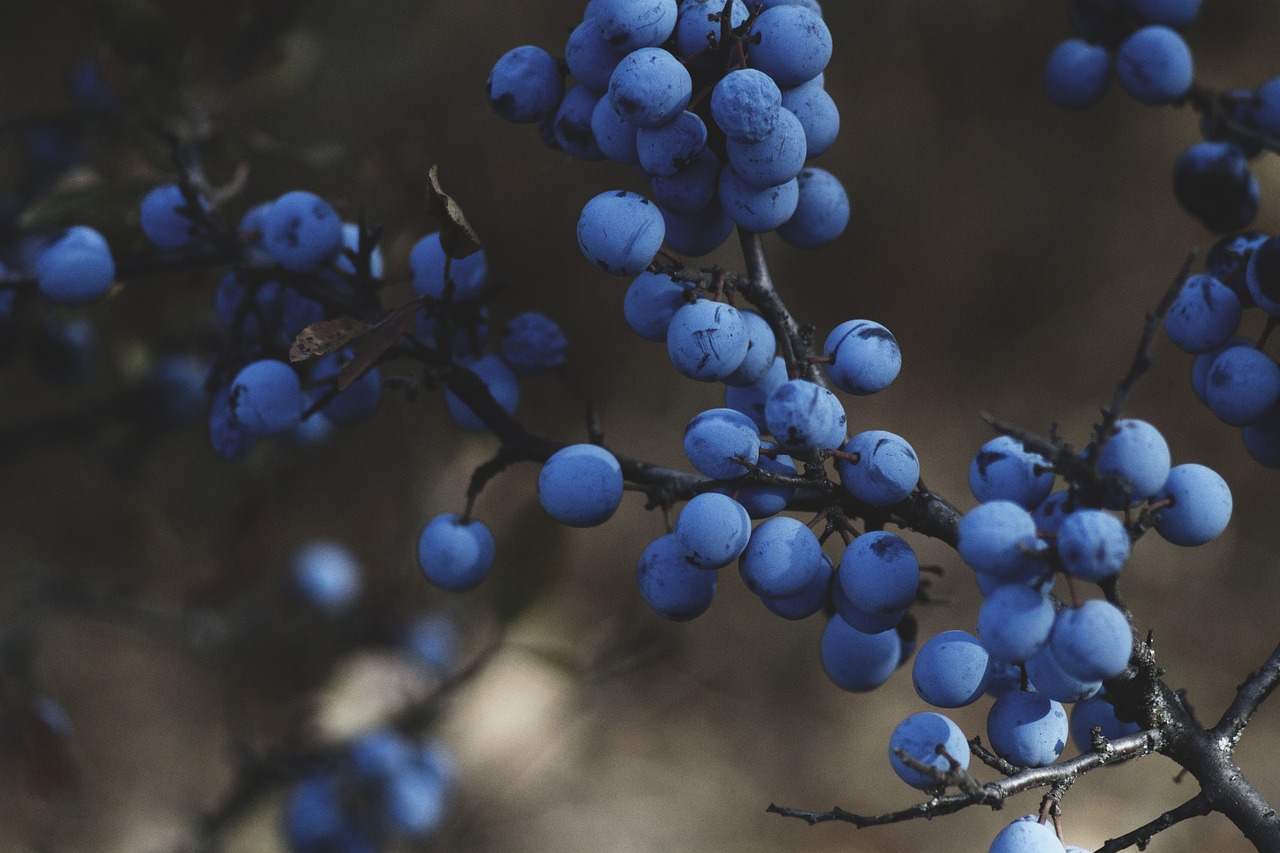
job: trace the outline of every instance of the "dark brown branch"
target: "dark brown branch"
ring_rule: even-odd
[[[1096,853],[1114,853],[1136,845],[1142,851],[1156,834],[1190,818],[1205,816],[1213,810],[1207,798],[1202,793],[1196,796],[1179,806],[1127,834],[1107,841]]]
[[[767,812],[800,819],[812,825],[832,821],[849,822],[860,828],[901,822],[919,818],[930,818],[951,814],[975,805],[985,805],[995,809],[1000,807],[1007,798],[1032,789],[1067,784],[1082,775],[1100,767],[1142,757],[1161,750],[1165,743],[1164,734],[1157,729],[1126,736],[1110,742],[1111,749],[1105,752],[1090,752],[1060,764],[1022,770],[1013,776],[983,785],[971,792],[946,795],[897,811],[879,815],[864,816],[836,807],[829,811],[817,812],[769,804]]]
[[[777,333],[779,347],[790,375],[804,378],[826,388],[828,383],[818,366],[807,361],[812,352],[811,333],[807,334],[791,314],[774,286],[764,252],[762,240],[759,234],[739,228],[738,233],[749,278],[738,282],[738,291],[757,308]]]
[[[1192,249],[1155,309],[1146,314],[1143,329],[1138,348],[1128,371],[1118,384],[1111,404],[1102,410],[1103,419],[1095,428],[1092,446],[1086,454],[1091,459],[1096,459],[1109,439],[1122,410],[1138,380],[1153,364],[1151,353],[1157,333],[1165,316],[1181,290],[1192,268],[1197,256],[1196,250]]]

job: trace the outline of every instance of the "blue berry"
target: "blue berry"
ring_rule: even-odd
[[[1241,147],[1234,142],[1206,141],[1190,146],[1176,161],[1173,174],[1174,193],[1180,204],[1211,231],[1228,232],[1240,230],[1248,226],[1257,215],[1259,202],[1259,186],[1249,167]]]
[[[731,71],[718,82],[712,92],[710,106],[713,119],[729,140],[748,144],[763,140],[772,130],[781,108],[782,94],[777,83],[762,71],[752,68]]]
[[[838,583],[853,608],[870,616],[900,614],[915,598],[919,584],[919,567],[917,559],[909,544],[899,536],[883,531],[871,531],[857,537],[845,548],[838,571]]]
[[[1191,376],[1191,385],[1196,396],[1202,404],[1208,405],[1207,393],[1208,379],[1213,363],[1221,353],[1229,348],[1242,346],[1247,347],[1254,346],[1253,342],[1241,337],[1233,337],[1216,349],[1197,355],[1193,362]]]
[[[666,244],[674,251],[687,256],[700,256],[708,254],[721,246],[733,232],[735,224],[718,201],[713,199],[709,204],[694,213],[684,215],[663,209],[662,216],[666,226]]]
[[[1053,827],[1041,822],[1037,815],[1028,815],[1016,820],[996,835],[988,853],[1063,853],[1064,847]]]
[[[749,231],[761,233],[776,229],[792,218],[798,208],[799,194],[798,180],[794,178],[782,184],[762,189],[753,187],[740,176],[731,165],[721,169],[718,187],[721,202],[728,217],[737,225]]]
[[[560,327],[556,322],[542,313],[530,311],[516,315],[503,326],[499,355],[517,374],[530,375],[556,370],[564,365],[568,341]]]
[[[1236,426],[1242,426],[1257,420],[1280,399],[1280,366],[1262,351],[1251,346],[1228,347],[1212,363],[1205,386],[1206,401],[1210,409],[1224,422]]]
[[[803,379],[794,379],[781,384],[770,393],[765,405],[765,418],[770,432],[782,447],[795,450],[837,448],[845,442],[847,420],[843,407],[834,394],[821,386]]]
[[[833,383],[842,390],[861,396],[873,394],[889,386],[899,373],[901,366],[901,352],[895,337],[882,325],[869,320],[848,320],[839,325],[827,336],[822,352],[833,360],[827,366],[828,375]]]
[[[590,130],[595,144],[602,155],[609,160],[628,165],[634,165],[640,162],[637,146],[638,128],[622,119],[616,112],[608,99],[602,97],[595,103],[590,120]]]
[[[350,607],[359,593],[361,582],[359,565],[350,550],[335,541],[316,540],[296,551],[292,559],[292,568],[294,584],[307,603],[331,613],[338,613]]]
[[[1274,407],[1255,422],[1244,427],[1242,431],[1242,438],[1248,453],[1258,463],[1270,468],[1280,468],[1280,407]]]
[[[256,436],[241,424],[235,415],[231,400],[230,388],[223,388],[214,393],[211,399],[209,417],[209,434],[210,442],[218,458],[226,462],[235,462],[247,456],[255,444]]]
[[[695,416],[685,428],[683,439],[684,450],[691,463],[701,473],[714,479],[733,479],[746,473],[746,468],[734,458],[743,457],[749,465],[757,462],[761,445],[759,432],[750,418],[735,410],[727,408],[717,408],[704,411]]]
[[[1046,64],[1044,80],[1045,90],[1049,98],[1055,105],[1068,109],[1082,109],[1093,105],[1102,98],[1111,79],[1112,61],[1109,52],[1103,47],[1078,39],[1069,39],[1058,44],[1051,53]]]
[[[1280,76],[1268,79],[1256,89],[1252,114],[1255,121],[1260,129],[1273,136],[1280,134]]]
[[[978,632],[984,646],[995,660],[1007,662],[1021,662],[1027,660],[1044,647],[1052,631],[1056,614],[1052,599],[1043,592],[1021,583],[1000,585],[988,594],[979,612]]]
[[[751,518],[757,519],[770,517],[786,509],[796,490],[790,487],[754,486],[745,486],[738,490],[737,499],[747,511]],[[795,465],[791,457],[781,454],[770,456],[761,454],[757,460],[757,465],[766,472],[791,476],[796,474]],[[772,442],[763,442],[762,446],[775,447]]]
[[[781,87],[792,87],[810,80],[824,70],[832,55],[832,41],[831,34],[820,14],[802,6],[782,5],[766,9],[759,17],[750,31],[753,36],[759,35],[759,43],[750,45],[749,58],[752,66],[768,74]]]
[[[539,500],[543,507],[557,522],[574,527],[587,527],[599,525],[608,520],[620,505],[624,486],[622,470],[616,458],[607,450],[594,444],[578,444],[566,447],[553,454],[541,468],[537,487]]]
[[[274,435],[293,429],[300,421],[305,405],[299,378],[293,368],[281,361],[267,359],[250,363],[237,374],[230,388],[231,404],[235,418],[248,431],[256,436]]]
[[[418,547],[419,564],[426,578],[432,583],[446,590],[458,592],[472,589],[483,581],[492,566],[495,550],[494,540],[487,526],[473,518],[465,523],[459,514],[446,514],[434,517],[424,528],[420,535]]]
[[[291,191],[277,198],[265,212],[262,223],[262,239],[267,250],[276,262],[287,269],[296,272],[310,271],[335,254],[342,242],[342,222],[334,209],[323,199],[312,193],[304,191]]]
[[[603,159],[604,155],[595,138],[592,127],[594,111],[602,97],[599,92],[579,82],[566,92],[550,125],[556,145],[569,154],[580,159],[591,161]]]
[[[1017,504],[1004,500],[997,500],[981,504],[966,514],[961,520],[958,531],[958,551],[966,563],[976,571],[1000,578],[1012,579],[1025,569],[1032,555],[1044,547],[1036,538],[1035,524],[1027,510]]]
[[[1069,722],[1071,735],[1078,749],[1082,752],[1090,752],[1093,747],[1092,729],[1096,726],[1100,728],[1102,736],[1110,740],[1136,733],[1142,729],[1136,722],[1122,722],[1117,718],[1115,706],[1102,696],[1095,696],[1078,703],[1073,707]]]
[[[1206,466],[1190,463],[1173,467],[1163,487],[1152,500],[1171,500],[1173,504],[1159,509],[1154,528],[1166,540],[1181,546],[1196,546],[1205,544],[1220,535],[1230,521],[1233,505],[1230,489],[1221,476]]]
[[[1280,315],[1280,238],[1272,237],[1254,246],[1248,258],[1245,270],[1245,279],[1248,295],[1265,311],[1273,316]]]
[[[1016,766],[1027,767],[1046,766],[1055,762],[1065,747],[1069,728],[1067,716],[1062,704],[1040,693],[1013,691],[998,698],[988,713],[987,730],[993,751]]]
[[[1252,255],[1269,239],[1266,234],[1256,231],[1248,231],[1238,234],[1228,235],[1219,239],[1207,253],[1205,263],[1205,274],[1213,276],[1233,291],[1240,300],[1243,309],[1255,304],[1247,283],[1247,268]]]
[[[741,315],[745,325],[748,344],[746,354],[737,368],[722,380],[728,385],[745,386],[753,385],[763,377],[771,367],[777,354],[777,340],[772,328],[762,316],[752,311],[742,311]]]
[[[917,653],[912,670],[913,686],[922,700],[935,707],[956,708],[970,705],[984,694],[990,681],[992,662],[988,652],[978,640],[966,632],[958,630],[948,630],[932,637],[922,645]]]
[[[840,117],[838,108],[829,93],[820,85],[803,84],[789,89],[782,93],[782,107],[795,114],[803,129],[806,142],[806,159],[811,159],[825,153],[835,142],[840,126]],[[802,180],[802,199],[804,191]]]
[[[799,120],[789,109],[782,108],[778,111],[772,129],[759,141],[744,143],[737,142],[731,139],[726,142],[726,150],[729,163],[743,182],[757,189],[764,189],[785,183],[800,175],[806,156],[807,144],[804,129]]]
[[[1169,310],[1164,321],[1165,329],[1172,341],[1187,353],[1199,354],[1215,350],[1227,342],[1235,332],[1241,318],[1242,306],[1235,292],[1210,275],[1196,275],[1188,278]]]
[[[721,33],[721,22],[708,20],[709,15],[718,15],[723,11],[724,5],[723,0],[682,0],[679,7],[680,16],[675,29],[676,48],[679,56],[686,58],[708,47],[709,43],[708,36],[713,36],[718,44]],[[742,0],[733,0],[730,12],[730,25],[735,28],[744,23],[749,14],[747,6]]]
[[[1060,527],[1056,541],[1058,554],[1068,573],[1075,577],[1094,582],[1117,575],[1130,554],[1130,537],[1122,522],[1115,516],[1101,510],[1080,509],[1067,517]]]
[[[654,127],[640,127],[636,133],[636,151],[640,165],[651,176],[669,177],[693,163],[705,146],[707,138],[707,129],[701,118],[692,112],[684,111],[668,122]]]
[[[844,232],[850,219],[850,204],[846,191],[838,178],[823,169],[810,167],[802,170],[798,176],[798,199],[795,211],[791,217],[777,229],[778,235],[789,244],[798,248],[816,248],[832,242]]]
[[[674,534],[667,534],[652,542],[644,549],[637,566],[637,579],[641,595],[650,608],[664,618],[674,621],[688,621],[704,613],[711,606],[718,580],[718,573],[697,568],[689,562],[681,551]]]
[[[822,634],[820,651],[823,668],[832,682],[842,689],[852,692],[867,692],[884,684],[896,670],[901,654],[901,643],[895,631],[889,630],[873,633],[865,633],[850,626],[837,614],[829,620]]]
[[[454,282],[453,302],[468,302],[481,298],[488,276],[487,260],[483,250],[479,250],[459,259],[452,259],[448,257],[441,243],[441,234],[437,231],[422,237],[411,250],[409,260],[413,275],[413,288],[416,295],[439,300],[443,299],[447,280]],[[449,269],[446,279],[446,265]]]
[[[179,185],[170,183],[153,188],[143,199],[140,208],[140,225],[144,233],[151,242],[162,250],[174,250],[184,248],[197,240],[197,233],[191,219],[179,209],[186,207],[186,200]]]
[[[632,330],[644,339],[656,342],[665,342],[672,318],[678,309],[688,304],[687,293],[692,288],[692,284],[674,281],[670,276],[646,271],[639,274],[628,288],[623,305],[625,319]]]
[[[604,92],[607,88],[614,69],[625,55],[626,51],[617,49],[607,43],[598,25],[592,20],[584,20],[570,33],[565,50],[565,60],[569,70],[578,83],[597,92]]]
[[[1190,50],[1180,35],[1168,27],[1160,25],[1150,25],[1138,30],[1121,44],[1116,55],[1116,74],[1122,86],[1137,100],[1149,106],[1169,103],[1185,95],[1193,82],[1193,62]]]
[[[746,323],[739,311],[729,305],[704,299],[680,307],[674,314],[667,330],[667,344],[669,357],[678,371],[689,378],[701,381],[714,381],[723,379],[733,373],[742,363],[748,351],[749,341]]]
[[[1082,681],[1099,681],[1119,675],[1128,664],[1133,644],[1131,628],[1123,612],[1109,601],[1089,600],[1074,608],[1069,608],[1058,614],[1048,646],[1055,660],[1067,674]]]
[[[911,715],[896,727],[889,740],[889,756],[891,765],[899,777],[910,786],[923,789],[938,785],[937,778],[908,766],[896,753],[902,751],[920,763],[944,773],[951,769],[951,759],[956,762],[960,770],[967,769],[970,757],[968,741],[957,725],[947,717],[932,711]]]
[[[753,530],[747,546],[739,560],[740,574],[749,589],[762,597],[782,598],[798,594],[807,587],[821,570],[822,550],[817,538],[810,529],[797,519],[787,516],[778,516],[764,521]]]
[[[596,196],[585,205],[578,222],[577,231],[578,244],[585,257],[601,269],[610,274],[632,276],[646,269],[662,245],[665,234],[665,224],[660,210],[646,198],[630,191],[607,191]]]
[[[969,470],[969,484],[974,497],[981,502],[996,500],[1012,501],[1027,509],[1033,509],[1046,498],[1053,487],[1055,476],[1045,458],[1026,450],[1019,441],[1010,436],[999,436],[983,445],[972,461]]]
[[[621,117],[637,127],[655,127],[671,121],[687,108],[692,92],[692,81],[688,71],[671,53],[656,47],[643,47],[632,52],[622,59],[611,75],[607,95],[615,110]]]
[[[59,303],[76,304],[91,302],[105,296],[114,281],[115,267],[109,246],[99,232],[86,226],[72,226],[58,239],[40,253],[34,266],[40,292],[49,299]]]
[[[679,514],[673,531],[680,550],[690,564],[705,569],[718,569],[736,560],[747,545],[751,532],[751,521],[744,507],[729,496],[708,492],[696,496],[688,502]]]
[[[654,198],[662,207],[665,214],[692,215],[707,208],[715,199],[721,165],[717,155],[709,148],[703,147],[689,163],[668,176],[654,175],[651,182]]]
[[[1127,487],[1130,503],[1135,504],[1152,496],[1163,486],[1170,468],[1170,455],[1167,443],[1158,430],[1148,422],[1134,419],[1122,419],[1116,422],[1115,429],[1097,460],[1098,472],[1104,475],[1117,476]]]
[[[901,437],[883,430],[872,430],[855,435],[841,449],[846,453],[859,455],[859,461],[854,463],[838,458],[836,464],[843,488],[856,498],[874,506],[887,506],[903,500],[914,490],[920,478],[919,461],[912,447]]]
[[[829,558],[824,555],[822,567],[810,583],[802,591],[791,596],[778,598],[760,597],[761,601],[768,610],[776,615],[789,620],[800,620],[813,615],[822,609],[828,600],[833,574],[833,567]]]
[[[725,405],[748,416],[762,433],[767,433],[769,428],[765,418],[765,411],[768,398],[775,388],[787,381],[787,372],[785,363],[781,357],[776,357],[764,376],[753,385],[743,387],[729,386],[725,392]]]
[[[489,102],[494,111],[505,120],[518,123],[530,123],[551,117],[556,111],[564,92],[564,81],[555,60],[546,50],[536,46],[527,45],[514,48],[502,56],[494,66],[486,83]]]
[[[677,23],[678,9],[676,0],[595,0],[589,8],[588,15],[600,29],[606,42],[617,50],[635,51],[639,48],[655,49],[671,36]]]
[[[1076,677],[1064,670],[1055,656],[1048,642],[1041,649],[1026,660],[1026,670],[1031,687],[1036,691],[1064,704],[1078,702],[1097,694],[1102,688],[1101,680],[1089,680]]]

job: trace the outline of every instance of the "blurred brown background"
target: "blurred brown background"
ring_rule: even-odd
[[[365,726],[401,683],[385,653],[326,659],[333,626],[289,611],[281,591],[286,553],[313,535],[349,543],[369,572],[359,627],[374,637],[415,612],[439,606],[459,615],[475,651],[507,617],[509,647],[448,700],[435,727],[461,759],[462,786],[449,823],[429,849],[472,851],[829,851],[986,850],[995,831],[1039,802],[1027,795],[1005,809],[859,832],[843,824],[812,828],[764,813],[768,803],[885,812],[917,799],[887,768],[886,737],[902,716],[921,709],[905,669],[874,695],[845,695],[826,680],[816,656],[821,618],[790,624],[768,614],[727,569],[711,612],[690,625],[669,625],[643,608],[633,584],[635,558],[664,525],[633,493],[607,526],[579,531],[552,526],[535,503],[532,466],[514,469],[482,494],[476,510],[499,538],[494,577],[473,594],[447,597],[425,586],[415,563],[416,532],[430,515],[461,509],[468,471],[495,449],[491,439],[458,434],[429,393],[415,402],[389,394],[378,416],[311,452],[266,445],[236,466],[216,462],[201,427],[165,440],[123,471],[117,434],[8,450],[0,478],[0,574],[10,621],[31,574],[69,579],[174,614],[199,591],[215,613],[224,602],[208,585],[238,567],[292,642],[221,656],[195,653],[133,626],[71,616],[46,619],[32,648],[34,680],[66,708],[76,727],[64,783],[52,797],[31,782],[21,742],[10,744],[0,775],[0,850],[163,851],[185,849],[196,815],[220,802],[231,784],[229,705],[263,744],[302,719],[318,739]],[[1055,420],[1078,445],[1130,361],[1142,322],[1193,245],[1205,252],[1214,239],[1178,208],[1169,190],[1173,158],[1199,136],[1189,110],[1141,108],[1115,86],[1100,106],[1079,116],[1052,109],[1039,90],[1043,58],[1069,32],[1064,3],[995,0],[826,2],[836,50],[825,80],[843,115],[840,140],[818,163],[844,180],[854,208],[848,233],[824,250],[802,253],[768,237],[774,274],[796,315],[825,331],[852,316],[884,322],[904,346],[904,369],[896,385],[875,398],[845,399],[853,429],[889,428],[914,444],[930,487],[968,508],[967,461],[988,435],[980,409],[1044,432]],[[696,411],[720,404],[720,388],[679,380],[661,347],[635,339],[621,317],[623,282],[594,271],[580,258],[572,234],[581,203],[605,188],[643,188],[627,169],[545,151],[534,128],[503,124],[489,110],[482,85],[494,60],[510,47],[532,42],[560,54],[582,4],[463,2],[286,3],[8,2],[0,10],[0,108],[7,119],[65,109],[64,74],[85,55],[133,50],[155,61],[132,81],[148,109],[124,136],[142,143],[142,155],[116,138],[91,154],[97,181],[119,190],[119,206],[91,212],[136,249],[135,203],[166,167],[144,119],[190,127],[207,115],[214,179],[227,180],[236,162],[250,165],[246,189],[227,214],[300,186],[326,195],[344,215],[384,222],[388,276],[405,280],[408,247],[432,226],[421,205],[427,167],[434,162],[487,245],[491,271],[508,287],[493,304],[496,321],[535,307],[559,319],[573,342],[567,376],[525,382],[519,414],[532,429],[567,440],[579,438],[587,399],[596,402],[609,443],[619,451],[682,467],[682,427]],[[1142,382],[1128,412],[1164,429],[1176,462],[1197,461],[1224,473],[1236,496],[1235,520],[1219,542],[1189,552],[1150,536],[1137,549],[1122,587],[1170,672],[1206,720],[1215,720],[1237,684],[1277,643],[1276,476],[1249,461],[1237,435],[1197,403],[1188,384],[1190,360],[1161,338],[1156,369]],[[21,362],[4,367],[6,425],[85,405],[124,381],[155,335],[183,341],[208,309],[212,274],[143,282],[84,312],[99,321],[103,363],[90,383],[61,391],[35,381]],[[1083,779],[1064,800],[1067,841],[1092,849],[1192,796],[1169,762],[1158,757]],[[1265,0],[1209,0],[1191,37],[1200,82],[1250,87],[1275,74],[1280,10]],[[923,634],[975,626],[977,597],[968,571],[950,550],[912,535],[920,559],[946,568],[936,592],[951,604],[920,611]],[[1265,796],[1280,802],[1277,709],[1267,707],[1248,730],[1238,759]],[[1247,850],[1227,821],[1211,816],[1158,836],[1153,851]],[[278,851],[278,790],[231,829],[227,850]],[[1257,227],[1275,232],[1280,171],[1270,156],[1256,162],[1264,200]],[[985,705],[955,713],[963,729],[984,736]],[[706,262],[741,268],[732,245]]]

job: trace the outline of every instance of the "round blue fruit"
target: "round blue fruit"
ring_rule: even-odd
[[[889,740],[889,756],[891,765],[899,777],[910,786],[923,789],[939,784],[938,778],[909,766],[896,754],[899,750],[915,760],[942,773],[949,771],[953,759],[961,770],[967,769],[970,757],[969,745],[961,729],[946,716],[933,712],[923,712],[908,717],[896,727]]]
[[[842,689],[852,692],[867,692],[884,684],[895,672],[901,656],[901,642],[895,630],[866,633],[853,628],[841,616],[836,615],[829,620],[823,632],[820,651],[823,668],[832,682]]]
[[[35,263],[39,289],[44,296],[56,302],[71,304],[80,304],[94,301],[104,296],[110,289],[115,277],[115,265],[108,244],[99,232],[86,226],[72,226],[57,240],[41,252]]]
[[[591,444],[576,444],[559,450],[549,458],[540,471],[537,488],[540,504],[553,518],[563,524],[574,527],[587,527],[599,525],[608,520],[620,505],[624,482],[621,467],[612,453],[600,446]]]
[[[1116,54],[1116,74],[1122,86],[1137,100],[1150,106],[1169,103],[1185,95],[1193,82],[1193,62],[1191,52],[1186,43],[1176,31],[1163,25],[1150,25],[1138,30],[1121,44]]]
[[[445,514],[433,518],[424,528],[419,538],[418,553],[420,566],[427,579],[434,584],[449,591],[463,591],[475,588],[487,575],[493,562],[495,551],[494,539],[486,525],[474,519],[464,522],[459,514]]]
[[[249,364],[238,373],[230,387],[230,399],[235,418],[247,431],[256,436],[276,435],[291,430],[300,423],[305,404],[299,377],[292,367],[278,360],[264,359]]]
[[[578,245],[586,258],[604,271],[614,275],[634,276],[647,268],[662,245],[666,229],[662,214],[656,205],[637,193],[626,191],[608,191],[593,198],[584,207],[577,226]]]
[[[855,435],[841,448],[845,453],[859,455],[857,464],[837,457],[836,466],[844,489],[858,499],[874,506],[887,506],[903,500],[913,492],[920,478],[920,464],[914,450],[905,440],[893,433],[881,430],[872,430]]]
[[[637,580],[642,597],[649,606],[662,617],[674,621],[688,621],[704,613],[711,605],[718,581],[718,573],[701,569],[691,564],[680,549],[675,534],[667,534],[652,542],[642,553],[637,566]]]
[[[504,120],[519,123],[532,123],[552,116],[558,106],[564,91],[563,77],[554,58],[544,49],[530,45],[515,47],[502,56],[494,66],[486,83],[486,87],[491,107]]]
[[[335,254],[342,242],[342,222],[334,209],[323,199],[312,193],[304,191],[291,191],[277,198],[264,214],[262,236],[265,247],[275,261],[287,269],[296,272],[310,271]]]

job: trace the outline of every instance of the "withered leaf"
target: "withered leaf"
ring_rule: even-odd
[[[339,318],[328,320],[322,320],[306,327],[297,335],[290,349],[289,358],[291,362],[296,363],[312,358],[329,354],[341,348],[370,329],[370,324],[351,318]]]
[[[450,257],[456,260],[469,256],[482,248],[479,238],[467,221],[459,205],[441,188],[438,172],[438,166],[432,165],[429,171],[430,186],[428,194],[428,209],[441,221],[440,236],[441,246]]]
[[[353,343],[354,357],[342,367],[337,378],[337,389],[343,392],[379,361],[378,360],[412,325],[415,315],[424,306],[425,300],[418,298],[399,306],[364,331]]]

